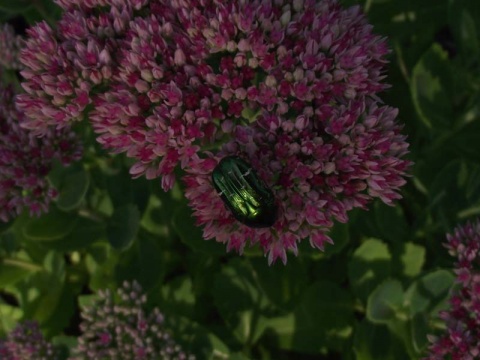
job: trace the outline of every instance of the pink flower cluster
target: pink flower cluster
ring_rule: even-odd
[[[2,24],[0,27],[0,67],[7,69],[20,70],[22,66],[19,60],[19,53],[23,43],[23,41],[21,37],[15,34],[14,30],[12,26],[8,24]]]
[[[299,116],[296,121],[281,120],[276,116],[260,116],[254,126],[237,127],[234,132],[234,139],[224,147],[221,153],[199,163],[198,171],[186,177],[186,195],[200,224],[205,225],[204,236],[226,244],[228,249],[242,253],[249,239],[251,245],[259,243],[268,257],[269,264],[279,258],[286,264],[287,249],[297,254],[297,243],[307,238],[312,246],[323,251],[325,243],[334,243],[326,233],[327,229],[333,226],[333,221],[347,222],[347,211],[357,207],[364,208],[373,197],[378,197],[387,204],[400,197],[396,190],[406,182],[402,177],[409,163],[398,158],[406,153],[407,145],[395,120],[397,110],[386,106],[380,107],[372,100],[351,102],[349,107],[339,107],[331,118],[324,121],[321,127],[311,120]],[[242,154],[251,164],[261,178],[274,190],[279,210],[278,220],[272,227],[260,229],[250,228],[236,221],[227,209],[211,184],[210,175],[220,158],[231,154]],[[332,130],[335,126],[342,128],[337,134]],[[356,119],[352,124],[347,119]]]
[[[162,187],[167,190],[173,186],[174,179],[173,170],[178,163],[188,171],[200,158],[199,153],[204,145],[221,143],[224,135],[230,136],[234,127],[255,121],[255,114],[264,112],[286,118],[294,118],[304,113],[308,119],[313,116],[317,106],[330,103],[339,97],[347,100],[371,95],[387,86],[380,83],[382,77],[383,56],[388,52],[384,41],[370,33],[370,27],[365,25],[358,8],[342,11],[335,1],[314,2],[260,1],[245,2],[227,1],[178,1],[159,2],[148,17],[136,18],[130,24],[121,58],[118,75],[114,77],[111,88],[96,101],[92,119],[101,143],[116,152],[121,151],[138,160],[131,170],[133,176],[146,175],[148,179],[162,176]]]
[[[357,6],[343,11],[335,1],[251,2],[216,6],[214,16],[207,11],[190,11],[193,26],[186,31],[193,32],[202,24],[201,34],[207,38],[211,52],[222,54],[219,70],[207,78],[212,87],[217,89],[226,105],[228,119],[222,122],[222,129],[232,137],[219,153],[210,155],[188,169],[186,195],[200,224],[205,225],[204,236],[226,244],[228,249],[242,253],[247,244],[260,244],[271,263],[279,259],[286,263],[288,249],[297,255],[297,243],[306,238],[314,248],[324,249],[325,243],[333,243],[326,233],[334,221],[347,222],[347,211],[357,207],[363,208],[375,197],[388,204],[400,197],[398,190],[405,182],[404,177],[410,162],[401,158],[407,153],[406,137],[400,134],[401,126],[396,122],[397,110],[381,104],[375,94],[387,87],[381,83],[387,49],[385,40],[374,35]],[[228,155],[239,155],[249,162],[264,182],[274,190],[279,209],[279,218],[271,228],[252,229],[236,221],[223,204],[211,183],[210,174],[221,158]]]
[[[54,160],[58,160],[66,165],[74,160],[78,160],[81,156],[81,147],[73,132],[66,129],[59,130],[49,129],[42,138],[38,138],[20,125],[25,119],[25,115],[14,106],[14,93],[11,87],[0,88],[0,220],[6,222],[18,215],[24,208],[28,208],[31,215],[37,215],[47,211],[49,203],[56,195],[56,191],[48,182],[46,177],[52,166]]]
[[[448,234],[446,246],[450,254],[456,258],[456,262],[454,266],[460,288],[453,293],[449,301],[451,308],[440,313],[440,318],[445,321],[447,328],[446,332],[440,336],[429,336],[431,343],[427,360],[438,360],[448,359],[457,360],[471,360],[480,358],[480,266],[480,219],[456,228],[452,234]]]
[[[137,159],[137,163],[129,170],[134,177],[145,174],[149,180],[162,175],[162,186],[166,191],[174,185],[174,170],[179,162],[185,168],[201,148],[202,140],[214,140],[216,126],[212,120],[225,117],[220,106],[220,95],[206,83],[205,76],[211,72],[211,68],[201,63],[200,58],[206,56],[205,42],[199,41],[199,45],[190,38],[177,18],[179,9],[175,9],[175,0],[168,6],[159,1],[155,9],[152,1],[152,15],[144,18],[136,18],[130,23],[130,27],[121,56],[120,67],[110,89],[93,102],[95,106],[91,117],[95,131],[100,135],[98,139],[106,148],[116,152],[126,152],[127,156]]]
[[[50,125],[62,127],[71,120],[77,120],[89,115],[89,104],[94,106],[90,117],[103,145],[114,153],[123,152],[139,161],[131,170],[136,177],[145,173],[149,179],[164,175],[163,187],[168,190],[173,184],[173,168],[180,163],[185,169],[204,143],[220,140],[222,133],[230,133],[234,125],[248,123],[244,114],[264,110],[286,115],[289,110],[311,112],[314,100],[325,104],[337,97],[348,99],[372,94],[387,87],[381,84],[383,57],[388,51],[383,40],[371,34],[371,27],[366,24],[357,7],[344,11],[332,0],[316,3],[312,1],[254,1],[250,2],[190,0],[158,1],[92,0],[88,1],[56,0],[66,10],[57,29],[53,30],[43,22],[29,30],[27,43],[21,59],[26,68],[22,73],[27,94],[19,96],[18,102],[30,119],[25,125],[39,134]]]
[[[86,107],[91,104],[94,88],[108,85],[116,66],[116,59],[122,46],[120,42],[132,17],[134,9],[139,9],[146,1],[94,1],[77,1],[57,0],[58,4],[66,10],[55,31],[46,23],[42,22],[27,30],[28,37],[26,45],[21,54],[21,61],[26,68],[21,73],[25,80],[22,85],[27,93],[18,96],[17,102],[29,118],[24,125],[38,134],[43,134],[51,124],[61,129],[74,120],[81,120],[86,114]]]
[[[313,246],[322,249],[325,242],[332,241],[325,233],[335,220],[347,222],[347,211],[355,207],[364,207],[374,197],[389,204],[398,197],[409,162],[402,159],[408,147],[396,121],[397,110],[382,105],[376,94],[388,87],[383,82],[388,49],[385,40],[375,35],[358,6],[343,10],[335,0],[267,0],[237,1],[203,0],[56,0],[65,11],[57,29],[53,30],[43,23],[30,30],[26,48],[22,53],[25,95],[19,97],[19,104],[29,117],[26,126],[39,134],[52,125],[62,128],[71,121],[86,117],[90,120],[101,144],[113,153],[124,153],[136,161],[130,171],[133,176],[161,177],[163,190],[171,189],[175,180],[174,170],[179,166],[188,172],[186,193],[200,225],[205,225],[204,236],[227,244],[228,248],[242,252],[247,243],[260,243],[271,262],[279,258],[286,263],[286,250],[296,253],[298,241],[308,238]],[[215,192],[209,176],[220,159],[227,155],[242,156],[274,191],[279,206],[279,220],[269,229],[250,229],[235,221]]]

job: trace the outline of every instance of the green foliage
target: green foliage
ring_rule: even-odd
[[[38,218],[32,218],[27,221],[23,228],[23,234],[28,240],[45,241],[58,240],[70,234],[78,221],[74,214],[60,211],[53,207],[51,207],[50,211]]]
[[[377,285],[390,276],[391,272],[391,255],[388,249],[387,245],[376,239],[369,239],[353,252],[349,265],[349,279],[353,290],[364,303],[369,295]]]
[[[410,242],[406,242],[404,248],[404,250],[401,255],[401,272],[404,276],[409,278],[413,278],[418,275],[421,271],[425,261],[425,247]]]
[[[212,293],[215,304],[230,333],[242,344],[250,346],[259,339],[266,327],[266,318],[263,313],[268,309],[269,305],[268,299],[259,287],[252,275],[251,271],[247,265],[238,260],[233,260],[229,265],[224,267],[220,273],[216,275]]]
[[[283,264],[275,264],[270,268],[263,257],[255,257],[250,259],[250,262],[258,282],[263,291],[272,303],[281,309],[288,310],[292,310],[302,293],[308,287],[308,277],[307,268],[303,260],[295,258],[289,260],[288,267],[283,266]]]
[[[280,263],[269,266],[259,247],[245,248],[243,256],[226,253],[226,245],[204,238],[184,197],[180,177],[173,191],[164,193],[158,180],[131,179],[128,160],[121,156],[107,157],[91,135],[85,141],[85,154],[81,162],[66,168],[57,163],[47,178],[59,193],[48,213],[39,217],[31,217],[25,212],[9,223],[0,223],[0,336],[4,335],[23,319],[36,319],[40,324],[43,332],[61,347],[65,358],[76,342],[80,305],[87,304],[98,289],[116,288],[125,280],[137,280],[147,293],[149,306],[161,309],[174,336],[201,359],[347,359],[372,360],[421,359],[428,345],[427,335],[444,326],[437,313],[447,307],[450,294],[455,291],[453,261],[444,248],[445,236],[455,225],[478,217],[480,211],[480,0],[433,0],[411,1],[387,0],[343,0],[342,5],[362,5],[377,34],[387,35],[391,50],[387,81],[393,86],[380,96],[385,103],[400,109],[399,121],[405,123],[404,133],[411,145],[409,157],[414,164],[400,200],[390,207],[379,201],[369,205],[369,211],[357,210],[350,212],[348,224],[336,224],[329,234],[335,243],[322,252],[310,248],[307,240],[299,244],[299,257],[289,254],[287,266]],[[61,11],[52,1],[0,0],[0,23],[22,16],[29,25],[44,19],[54,27]],[[2,81],[17,81],[15,72],[5,73]],[[253,121],[256,113],[247,115]]]
[[[407,359],[408,357],[404,348],[400,341],[391,333],[386,325],[375,324],[365,319],[355,325],[354,334],[354,352],[357,360],[386,360]]]
[[[106,230],[109,243],[117,250],[124,250],[131,246],[136,238],[139,227],[140,219],[140,214],[138,208],[132,204],[128,204],[115,209],[113,214],[107,223],[107,228]]]
[[[293,348],[297,350],[315,353],[319,352],[322,348],[332,348],[340,352],[347,345],[348,339],[351,335],[353,326],[353,302],[351,294],[333,282],[323,281],[312,284],[299,300],[294,312],[295,320],[295,330],[293,336]]]
[[[195,225],[195,220],[189,207],[184,203],[178,204],[177,202],[173,216],[173,226],[181,241],[194,251],[214,255],[220,255],[225,253],[225,249],[224,245],[216,243],[215,241],[208,241],[202,240],[198,241],[198,239],[202,239],[202,232],[200,228]]]
[[[387,324],[396,318],[396,316],[402,306],[403,298],[403,291],[401,283],[398,281],[390,279],[384,282],[375,289],[370,295],[368,299],[367,310],[367,317],[371,322],[381,324]]]
[[[453,111],[451,102],[451,98],[447,92],[448,86],[451,81],[450,67],[447,52],[442,49],[441,46],[435,43],[429,50],[423,54],[413,69],[411,87],[412,98],[419,116],[422,121],[431,129],[440,130],[446,130],[452,127],[453,117]]]
[[[406,292],[405,299],[411,315],[415,315],[419,313],[434,313],[439,311],[443,307],[445,307],[448,293],[453,284],[454,276],[449,272],[445,270],[438,270],[433,272],[426,274],[412,283]]]
[[[21,13],[26,10],[33,5],[31,1],[27,0],[3,0],[0,4],[0,10],[5,12],[9,14],[17,14]]]
[[[59,209],[65,211],[69,211],[79,207],[86,195],[90,182],[89,174],[80,166],[71,165],[71,166],[65,168],[60,163],[56,163],[53,170],[49,174],[49,179],[58,191],[59,193],[56,204]]]

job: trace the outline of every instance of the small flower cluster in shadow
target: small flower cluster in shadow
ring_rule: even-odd
[[[18,70],[22,68],[22,66],[19,60],[19,52],[23,45],[23,40],[20,35],[16,35],[14,30],[12,26],[8,24],[4,24],[0,26],[0,67],[13,70]]]
[[[151,311],[145,310],[146,296],[137,282],[126,282],[114,293],[108,290],[99,291],[96,298],[91,305],[84,308],[81,313],[82,321],[80,325],[81,334],[69,360],[98,360],[111,359],[134,360],[194,360],[196,356],[190,355],[181,348],[164,328],[164,317],[156,307]],[[0,359],[5,360],[57,360],[58,353],[51,344],[46,341],[40,332],[37,322],[25,321],[10,332],[5,340],[0,340]]]
[[[98,292],[98,299],[91,305],[83,309],[81,316],[83,320],[80,327],[82,334],[78,339],[78,345],[74,351],[74,357],[70,360],[111,359],[138,360],[144,359],[185,360],[194,360],[195,356],[187,355],[164,328],[164,317],[156,307],[150,312],[145,311],[146,298],[139,284],[135,282],[131,283],[125,282],[117,291],[116,296],[108,290]]]
[[[58,358],[55,350],[52,344],[46,341],[39,329],[38,323],[31,321],[26,321],[17,325],[14,330],[11,331],[5,339],[0,339],[0,359],[5,360],[57,360]]]
[[[445,323],[447,328],[444,334],[437,336],[429,336],[431,343],[427,360],[437,360],[446,359],[463,360],[478,359],[480,355],[480,242],[480,219],[472,223],[457,227],[452,234],[448,234],[446,246],[452,256],[456,258],[454,269],[457,276],[458,290],[454,290],[449,301],[450,309],[440,312],[440,317]]]
[[[55,160],[59,161],[65,166],[80,158],[82,153],[82,147],[79,140],[73,132],[67,128],[60,129],[50,128],[45,132],[43,137],[39,138],[29,131],[21,126],[26,117],[15,105],[14,99],[15,93],[11,86],[4,87],[0,85],[0,221],[7,222],[21,213],[24,208],[29,210],[30,215],[38,215],[47,211],[49,203],[57,196],[57,191],[47,180],[47,176],[52,167]]]

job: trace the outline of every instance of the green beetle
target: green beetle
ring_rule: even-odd
[[[240,222],[252,228],[261,228],[273,226],[277,218],[277,208],[272,190],[264,184],[248,163],[239,157],[235,156],[227,156],[220,161],[213,171],[212,176],[213,185],[225,204],[231,211],[234,217]]]

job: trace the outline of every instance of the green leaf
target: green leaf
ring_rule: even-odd
[[[296,326],[295,321],[295,317],[293,313],[289,313],[289,314],[282,316],[267,319],[267,326],[276,336],[276,340],[280,349],[285,349],[290,350],[293,346],[293,342]]]
[[[0,235],[1,235],[7,231],[13,223],[13,221],[5,222],[4,223],[1,219],[0,222]]]
[[[480,115],[478,118],[462,127],[458,132],[453,135],[448,144],[454,151],[454,156],[464,158],[472,161],[476,163],[480,162],[480,154],[476,148],[480,141],[480,119]],[[480,92],[475,100],[478,106],[480,106]]]
[[[449,87],[450,81],[450,67],[447,54],[438,44],[433,44],[431,48],[427,50],[414,67],[411,82],[411,93],[415,107],[420,118],[429,128],[436,129],[449,129],[453,123],[453,113],[451,101],[449,95],[445,89]]]
[[[30,218],[23,229],[23,234],[28,240],[49,241],[59,239],[69,234],[75,226],[78,219],[74,214],[63,212],[58,210],[54,207],[51,207],[49,212],[38,218]]]
[[[40,266],[26,259],[18,258],[0,258],[0,288],[5,288],[16,283],[21,280],[26,278],[34,273],[43,270]]]
[[[354,291],[362,301],[366,302],[367,298],[376,286],[390,276],[391,272],[391,256],[388,247],[382,241],[375,239],[368,239],[354,252],[348,267],[349,279]]]
[[[88,295],[81,295],[77,297],[78,306],[82,309],[92,306],[98,298],[98,295],[96,294],[90,294]]]
[[[238,260],[233,260],[216,275],[212,293],[218,310],[230,329],[241,344],[250,345],[254,344],[264,332],[266,325],[265,319],[262,313],[269,303],[266,297],[260,290],[256,284],[250,268],[244,263]]]
[[[393,360],[407,358],[406,354],[401,354],[400,349],[394,349],[395,341],[388,329],[385,325],[373,324],[366,319],[363,319],[360,323],[355,326],[354,337],[354,350],[357,360]]]
[[[0,338],[4,338],[4,336],[12,330],[17,325],[23,314],[23,310],[21,308],[7,304],[0,297]]]
[[[0,256],[3,254],[11,254],[18,250],[19,246],[17,239],[14,232],[13,231],[9,231],[4,233],[0,233]]]
[[[340,223],[336,222],[332,228],[328,235],[330,236],[334,243],[333,245],[328,244],[325,248],[324,255],[329,256],[340,253],[345,247],[349,243],[350,239],[349,224],[347,223]]]
[[[480,29],[477,29],[475,21],[471,14],[465,8],[461,13],[459,21],[461,25],[460,29],[463,49],[464,52],[469,52],[478,56],[480,52]],[[480,12],[478,12],[480,16]]]
[[[87,249],[88,253],[85,259],[85,264],[89,277],[88,287],[93,291],[96,291],[107,288],[116,283],[115,278],[115,272],[119,260],[120,254],[107,244],[99,242],[93,244]]]
[[[33,2],[29,0],[2,0],[0,3],[0,11],[4,11],[11,14],[20,14],[29,8],[33,6]]]
[[[365,3],[365,10],[368,11],[368,17],[370,22],[375,25],[375,32],[386,36],[390,38],[389,40],[398,40],[403,46],[405,53],[407,68],[411,68],[411,64],[412,60],[417,59],[419,55],[431,42],[436,31],[444,25],[447,11],[446,6],[446,1],[426,0],[409,2],[393,0],[372,0]],[[361,4],[356,0],[355,5]]]
[[[259,284],[271,302],[284,309],[291,309],[296,303],[299,296],[308,285],[308,276],[306,267],[304,263],[301,259],[290,256],[287,267],[280,263],[269,266],[264,257],[253,257],[249,259],[254,271]]]
[[[454,160],[446,165],[437,175],[433,183],[430,188],[430,201],[444,231],[448,231],[458,223],[458,216],[461,211],[466,209],[473,204],[466,199],[466,194],[465,190],[467,182],[470,177],[469,174],[473,171],[470,165],[460,160]]]
[[[162,295],[166,302],[162,307],[163,311],[174,313],[181,316],[185,316],[190,318],[194,316],[195,296],[192,285],[191,279],[185,276],[182,276],[175,279],[162,287]]]
[[[63,257],[58,253],[50,250],[44,260],[44,268],[46,271],[46,273],[52,276],[57,280],[63,279],[65,275],[65,261]]]
[[[46,248],[62,252],[66,252],[84,249],[95,242],[106,238],[106,225],[86,218],[79,218],[72,230],[69,234],[57,240],[54,240],[41,243]]]
[[[45,271],[39,272],[31,276],[26,280],[16,285],[20,295],[20,302],[25,313],[25,318],[34,319],[40,322],[42,325],[50,321],[52,317],[59,316],[56,312],[57,308],[60,304],[66,275],[65,270],[65,262],[62,255],[53,251],[49,251],[46,256],[43,264]]]
[[[478,165],[474,165],[469,172],[469,174],[465,189],[466,198],[473,204],[473,203],[478,202],[478,199],[480,199],[480,166]]]
[[[43,325],[46,330],[44,331],[44,335],[48,337],[56,335],[60,333],[70,324],[71,320],[75,313],[76,307],[76,297],[77,293],[74,288],[74,285],[66,283],[61,289],[61,292],[58,297],[58,300],[54,308],[54,312]]]
[[[0,262],[0,288],[4,288],[7,286],[12,285],[26,277],[30,275],[32,272],[21,268]]]
[[[347,344],[353,330],[353,301],[350,294],[335,283],[327,281],[321,281],[315,283],[309,287],[299,301],[294,313],[295,317],[295,331],[292,341],[291,348],[300,351],[313,353],[317,353],[324,347],[332,348],[341,351]]]
[[[173,335],[176,340],[179,339],[183,341],[179,345],[186,345],[182,348],[188,349],[191,354],[195,354],[198,359],[207,359],[212,360],[231,359],[230,354],[230,350],[226,344],[216,335],[206,328],[197,323],[193,322],[187,318],[181,318],[170,313],[166,320],[166,327],[175,331]]]
[[[396,280],[388,279],[376,288],[368,298],[367,307],[367,317],[371,322],[381,324],[386,324],[398,318],[399,316],[403,301],[404,294],[402,286],[400,282]]]
[[[213,239],[207,240],[203,239],[202,231],[200,227],[196,225],[192,214],[192,210],[184,204],[178,204],[174,212],[173,221],[174,228],[182,241],[194,251],[202,252],[213,255],[224,255],[226,252],[225,245],[217,242]]]
[[[34,26],[35,25],[39,22],[44,21],[45,19],[39,11],[34,7],[30,7],[24,11],[22,11],[22,15],[30,26]]]
[[[345,253],[335,255],[317,260],[312,263],[308,264],[309,269],[309,273],[315,274],[315,280],[322,280],[331,281],[337,283],[337,284],[349,282],[348,265],[351,259],[352,255]]]
[[[468,64],[478,58],[480,51],[480,21],[478,20],[480,17],[480,7],[477,2],[469,0],[449,0],[450,5],[448,11],[449,22],[455,39],[463,56]]]
[[[45,21],[53,28],[60,18],[62,9],[50,0],[19,0],[15,6],[10,6],[15,2],[11,0],[3,0],[0,3],[0,17],[2,14],[2,6],[5,1],[9,3],[10,8],[7,13],[12,16],[21,15],[30,26],[34,26],[37,22]]]
[[[166,214],[166,208],[170,208],[165,202],[161,202],[159,198],[152,194],[149,199],[149,202],[143,214],[141,221],[141,226],[146,230],[152,234],[156,235],[163,238],[168,236],[169,232],[170,218],[172,214]]]
[[[139,235],[133,245],[126,251],[122,253],[115,269],[115,276],[118,284],[125,280],[138,281],[144,290],[148,291],[155,286],[161,284],[165,275],[166,259],[160,247],[157,239],[150,237]]]
[[[381,234],[383,239],[387,240],[393,243],[402,243],[409,239],[409,226],[406,220],[403,210],[399,205],[395,206],[389,206],[381,202],[377,201],[374,206],[375,215],[377,226]]]
[[[417,276],[420,272],[424,264],[425,260],[425,247],[409,242],[405,244],[404,251],[401,255],[402,274],[407,277],[413,277]]]
[[[442,270],[436,270],[438,271],[431,272],[423,276],[410,285],[405,295],[406,304],[408,305],[411,315],[413,316],[419,313],[423,313],[427,312],[435,315],[438,310],[444,307],[449,296],[449,292],[454,282],[455,278],[450,271]]]
[[[107,237],[110,244],[117,250],[121,251],[125,250],[131,246],[137,235],[140,222],[140,214],[136,205],[129,204],[115,209],[113,214],[107,224]]]
[[[61,210],[65,211],[69,211],[79,207],[85,196],[89,186],[90,181],[88,173],[82,168],[80,169],[76,169],[69,173],[65,174],[57,190],[59,191],[59,195],[57,199],[57,207]]]
[[[358,208],[355,208],[350,211],[349,216],[349,221],[350,225],[349,230],[351,232],[352,238],[359,239],[377,238],[381,238],[375,217],[371,213]]]
[[[141,215],[147,207],[150,194],[150,188],[151,182],[142,177],[133,180],[127,170],[122,168],[123,169],[118,170],[118,174],[114,175],[109,175],[105,177],[106,181],[106,186],[114,207],[115,208],[131,204],[136,204]]]
[[[416,352],[420,354],[424,351],[429,342],[428,343],[427,335],[432,331],[429,325],[428,320],[426,315],[422,313],[418,313],[413,316],[411,323],[410,321],[412,338],[412,343]]]
[[[237,352],[238,353],[232,353],[230,357],[227,359],[232,360],[250,360],[250,358],[245,355],[241,353]]]

